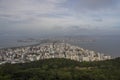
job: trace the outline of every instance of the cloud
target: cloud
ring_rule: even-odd
[[[5,21],[3,20],[5,20],[9,22],[25,21],[27,22],[28,20],[28,22],[33,21],[40,20],[40,18],[44,16],[45,17],[47,17],[49,15],[61,13],[66,11],[66,9],[60,8],[61,7],[57,6],[66,0],[43,0],[45,1],[41,0],[1,0],[0,5],[0,16],[1,20]]]
[[[82,9],[93,10],[98,10],[105,9],[109,9],[118,5],[117,2],[118,4],[119,0],[78,0],[80,1],[75,3],[77,4],[76,8]]]
[[[120,8],[119,4],[120,4],[119,0],[0,0],[0,27],[1,31],[5,30],[7,31],[11,30],[16,31],[20,31],[39,32],[50,32],[48,31],[55,32],[61,32],[66,33],[64,32],[70,33],[74,33],[78,34],[80,32],[82,33],[86,31],[98,29],[110,29],[110,27],[117,26],[119,26],[120,18],[120,13],[119,8]]]

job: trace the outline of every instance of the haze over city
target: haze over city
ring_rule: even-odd
[[[12,47],[19,46],[23,45],[23,43],[18,43],[17,40],[22,40],[29,38],[33,38],[37,39],[43,37],[49,38],[54,37],[59,37],[57,38],[64,37],[71,37],[77,39],[82,39],[82,37],[87,37],[88,40],[95,40],[95,42],[89,42],[83,43],[77,42],[77,46],[78,45],[84,48],[97,51],[102,52],[116,56],[120,56],[119,52],[120,42],[119,44],[120,36],[120,0],[0,0],[0,48]],[[25,45],[29,45],[31,43],[24,43]]]

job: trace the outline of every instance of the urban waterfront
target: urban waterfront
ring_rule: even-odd
[[[106,55],[102,53],[97,52],[88,50],[86,49],[84,49],[80,47],[72,45],[65,43],[54,42],[52,43],[46,43],[30,46],[23,47],[9,48],[1,49],[0,52],[0,64],[9,63],[23,63],[31,61],[41,60],[42,59],[57,58],[63,58],[79,61],[79,62],[86,61],[99,61],[103,60],[112,59],[112,57],[108,55]]]
[[[119,50],[120,46],[119,40],[120,42],[120,37],[118,36],[108,36],[106,37],[98,37],[95,42],[85,42],[87,41],[83,42],[84,41],[80,42],[76,41],[77,42],[69,42],[69,43],[83,48],[96,51],[106,53],[108,55],[110,55],[116,57],[120,56]],[[39,42],[25,42],[27,43],[23,42],[18,42],[16,41],[22,39],[20,40],[25,39],[27,38],[22,37],[18,37],[20,36],[16,37],[12,37],[14,36],[8,37],[3,37],[3,35],[0,39],[0,48],[6,48],[15,47],[24,46],[37,44]],[[40,37],[36,38],[39,39],[39,38]],[[94,40],[94,37],[93,38]]]

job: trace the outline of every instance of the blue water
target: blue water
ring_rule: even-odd
[[[36,42],[28,42],[26,43],[22,42],[18,42],[18,40],[23,40],[27,38],[24,36],[0,36],[0,48],[3,48],[16,47],[29,45],[36,44]]]
[[[87,49],[92,50],[103,53],[117,57],[118,56],[120,56],[120,37],[118,36],[100,36],[99,38],[98,36],[95,42],[78,42],[74,43],[74,44],[84,48]],[[23,46],[35,44],[35,42],[26,43],[18,42],[17,41],[17,40],[21,40],[26,39],[26,36],[1,36],[0,34],[0,48],[14,47]]]
[[[116,57],[120,56],[120,37],[116,36],[106,36],[102,37],[98,37],[95,42],[81,42],[75,44],[79,46],[80,46],[86,49],[92,50],[103,53]]]

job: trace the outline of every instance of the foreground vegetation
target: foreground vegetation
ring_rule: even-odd
[[[21,64],[23,63],[17,64],[5,64],[0,66],[0,80],[120,80],[120,58],[116,58],[116,59],[104,61],[94,62],[79,62],[71,60],[65,59],[49,59],[43,60],[27,63]]]

